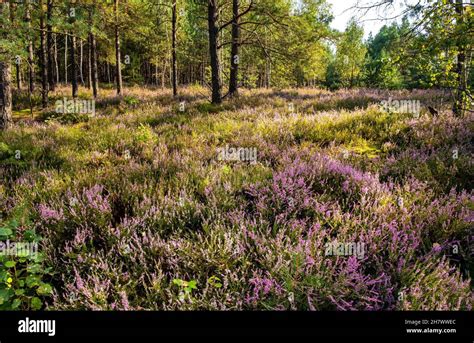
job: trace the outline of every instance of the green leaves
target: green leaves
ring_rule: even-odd
[[[11,268],[15,267],[16,263],[15,261],[8,261],[4,263],[4,266],[7,268]]]
[[[13,233],[13,231],[9,228],[5,227],[1,227],[0,230],[0,238],[4,237],[8,237],[12,235]]]
[[[0,289],[0,305],[2,305],[8,302],[8,301],[14,294],[14,292],[9,288],[5,288],[7,289]]]
[[[37,297],[33,297],[31,300],[31,309],[36,310],[40,310],[42,306],[42,300]]]
[[[51,285],[44,283],[42,283],[37,289],[36,291],[38,295],[50,295],[53,293],[53,289],[52,289]]]
[[[42,269],[42,266],[39,264],[29,264],[27,267],[27,271],[30,273],[40,273]]]
[[[217,277],[215,276],[211,276],[208,280],[208,282],[212,287],[217,288],[221,288],[222,286],[221,280]]]
[[[179,286],[190,292],[194,289],[197,289],[197,282],[194,280],[188,282],[180,279],[174,279],[173,282],[174,284]]]
[[[0,227],[0,240],[8,240],[15,244],[16,249],[9,252],[9,256],[0,256],[0,310],[38,310],[42,308],[43,304],[42,298],[51,296],[53,292],[53,287],[44,280],[51,274],[51,269],[46,267],[42,263],[43,258],[41,254],[31,254],[28,245],[38,243],[40,238],[34,231],[30,229],[23,231],[21,241],[15,237],[16,229],[19,225],[18,221],[13,220]]]
[[[14,234],[14,232],[18,226],[19,224],[17,220],[12,220],[7,223],[5,224],[7,225],[0,226],[0,239],[7,239]]]
[[[197,289],[197,282],[194,280],[188,282],[180,279],[173,279],[173,284],[177,285],[181,290],[179,297],[180,300],[183,301],[187,299],[190,300],[192,295],[192,291]]]
[[[34,230],[26,230],[24,233],[24,239],[29,242],[39,241],[40,237],[38,236]]]
[[[30,288],[32,288],[36,286],[39,286],[41,281],[39,276],[35,275],[28,275],[26,278],[26,286]]]
[[[12,303],[11,308],[14,310],[18,309],[20,306],[22,301],[18,298],[15,298]]]

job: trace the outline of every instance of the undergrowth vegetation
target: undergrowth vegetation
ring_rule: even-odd
[[[242,91],[242,96],[217,106],[209,106],[203,90],[190,87],[176,101],[166,92],[137,88],[130,88],[122,101],[105,93],[96,103],[96,115],[68,117],[41,115],[34,121],[18,120],[13,128],[0,134],[1,181],[0,186],[0,239],[40,242],[38,257],[0,258],[0,308],[79,310],[276,310],[471,310],[474,299],[472,294],[474,197],[473,136],[474,123],[471,116],[456,118],[445,108],[435,117],[422,110],[421,116],[387,111],[379,106],[384,99],[412,98],[429,105],[437,96],[436,91],[388,92],[367,90],[330,92],[308,89],[296,91],[274,90]],[[258,157],[255,163],[218,160],[217,149],[227,147],[257,148]],[[358,242],[364,249],[362,254],[347,256],[325,254],[328,242]]]

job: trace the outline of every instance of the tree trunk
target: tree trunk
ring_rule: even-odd
[[[81,79],[81,84],[84,85],[83,68],[83,41],[84,40],[80,39],[80,54],[79,69],[80,81]]]
[[[203,57],[201,68],[201,85],[204,86],[206,80],[205,79],[206,74],[205,72],[205,68],[207,60],[205,54]]]
[[[114,0],[115,25],[115,41],[116,63],[116,77],[117,95],[121,96],[122,94],[122,84],[121,63],[120,39],[119,34],[119,24],[118,26],[119,18],[119,0]]]
[[[194,77],[193,72],[194,74],[193,64],[190,64],[189,77],[188,83],[192,85],[193,83],[193,75]]]
[[[87,88],[89,89],[93,88],[93,69],[92,71],[93,65],[93,46],[92,48],[93,40],[93,30],[92,32],[93,24],[92,9],[90,9],[88,13],[89,26],[88,43],[88,79]],[[93,90],[94,98],[96,98],[96,91]]]
[[[0,62],[0,130],[6,129],[10,127],[12,122],[12,105],[11,82],[11,69],[10,65],[6,62]]]
[[[463,42],[464,37],[457,37],[457,64],[456,68],[457,80],[457,88],[455,92],[455,99],[453,109],[454,114],[460,117],[463,117],[466,111],[467,99],[467,84],[466,61],[466,48]],[[464,13],[463,0],[456,0],[455,9],[457,16],[456,20],[458,25],[462,25],[464,22]]]
[[[165,87],[165,81],[167,65],[166,64],[167,59],[165,58],[163,62],[162,68],[161,79],[161,88],[164,89]]]
[[[87,50],[87,88],[90,90],[92,87],[92,63],[91,50],[92,52],[91,45],[91,40],[90,33],[88,37]]]
[[[21,89],[21,63],[20,65],[21,59],[17,57],[15,59],[15,65],[16,85],[18,90],[20,91]],[[11,0],[10,0],[9,4],[10,8],[10,21],[13,27],[14,25],[15,27],[15,20],[16,4]]]
[[[68,53],[68,37],[67,33],[64,37],[65,43],[64,42],[65,47],[64,54],[64,79],[66,85],[68,82],[68,57],[67,59]]]
[[[352,89],[354,85],[354,66],[352,66],[351,69],[350,84],[349,88]]]
[[[271,87],[272,75],[272,63],[271,58],[269,54],[267,54],[267,77],[266,82],[267,88],[269,88]]]
[[[71,37],[71,76],[72,92],[72,96],[73,98],[77,98],[78,92],[77,73],[76,56],[75,58],[76,46],[76,38],[73,34]]]
[[[220,73],[220,64],[218,52],[218,37],[219,31],[217,25],[218,15],[217,8],[217,4],[216,0],[209,0],[208,5],[208,19],[209,41],[209,46],[211,65],[211,75],[212,99],[212,103],[216,104],[220,104],[222,101],[221,78]]]
[[[16,77],[17,87],[18,91],[20,91],[22,87],[21,72],[20,68],[20,64],[18,60],[16,64],[15,63],[16,69]]]
[[[59,65],[58,60],[58,51],[57,42],[57,38],[56,34],[53,34],[54,46],[54,60],[55,78],[55,84],[58,84],[60,81]]]
[[[3,56],[2,60],[0,60],[0,130],[6,129],[10,127],[12,122],[12,103],[11,80],[11,67],[8,61],[8,57]],[[1,16],[3,11],[6,6],[14,6],[10,3],[5,5],[1,4],[0,7],[0,14]],[[10,8],[10,19],[13,25],[14,18],[13,17],[13,10],[14,9]],[[0,22],[0,27],[3,31],[5,29],[4,22]]]
[[[92,73],[92,85],[94,98],[97,98],[99,86],[98,83],[98,75],[97,56],[96,41],[94,33],[90,33],[91,49],[91,53]]]
[[[48,92],[49,88],[48,79],[48,62],[47,58],[46,35],[46,31],[45,18],[43,4],[43,0],[39,0],[38,4],[40,11],[40,63],[41,69],[42,91],[42,109],[46,108],[48,104]]]
[[[172,80],[173,96],[176,97],[177,95],[177,66],[176,45],[176,37],[177,29],[176,25],[177,23],[177,9],[176,0],[173,1],[172,10]]]
[[[34,50],[31,25],[31,6],[29,2],[27,2],[26,7],[26,13],[25,18],[27,23],[28,31],[28,66],[29,88],[29,92],[30,98],[35,88],[35,81],[34,58]]]
[[[53,49],[52,26],[52,22],[51,24],[52,16],[53,4],[53,0],[48,0],[47,5],[47,53],[48,77],[49,89],[54,92],[55,88],[55,81],[53,63]]]
[[[239,0],[233,0],[233,9],[232,32],[231,59],[230,64],[229,94],[230,97],[238,96],[238,77],[239,55],[240,36],[239,17]]]

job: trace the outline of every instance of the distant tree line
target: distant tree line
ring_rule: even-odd
[[[7,127],[11,120],[11,92],[15,89],[28,93],[30,103],[35,94],[40,94],[42,108],[48,108],[50,92],[59,84],[70,84],[72,97],[77,97],[79,86],[87,87],[96,98],[103,87],[114,84],[118,96],[123,95],[123,83],[173,88],[173,96],[179,96],[179,86],[197,84],[211,89],[211,101],[217,104],[227,97],[237,97],[239,88],[315,86],[333,88],[362,86],[386,88],[412,88],[449,87],[456,92],[455,111],[459,114],[465,111],[470,98],[473,81],[471,66],[472,56],[473,9],[461,0],[428,1],[409,9],[401,23],[383,27],[379,33],[365,41],[363,29],[353,19],[342,34],[329,27],[333,18],[330,5],[323,0],[61,0],[8,0],[0,6],[0,127]],[[374,6],[379,6],[385,1],[378,1]]]

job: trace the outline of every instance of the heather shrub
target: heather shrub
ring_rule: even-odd
[[[407,271],[403,281],[406,286],[402,289],[399,303],[397,307],[401,310],[416,310],[420,311],[427,310],[439,310],[443,311],[450,310],[471,310],[474,303],[473,295],[470,289],[469,282],[463,281],[458,271],[443,260],[437,265],[431,262],[417,264]]]
[[[13,297],[4,274],[0,274],[0,295],[9,293],[7,304],[11,306],[71,310],[429,310],[472,309],[472,231],[474,204],[472,185],[472,117],[456,118],[444,110],[435,118],[422,112],[421,117],[387,111],[375,105],[386,98],[412,98],[427,101],[437,94],[433,91],[398,92],[342,90],[332,93],[322,90],[243,90],[239,99],[231,99],[218,107],[207,105],[201,89],[183,89],[178,103],[167,92],[132,87],[122,101],[112,95],[113,90],[102,89],[107,96],[97,100],[97,115],[83,122],[53,120],[14,127],[0,134],[0,216],[9,220],[27,212],[28,225],[11,234],[34,232],[45,260],[16,262],[16,266],[41,265],[43,273],[33,268],[37,284],[26,285],[25,293]],[[228,147],[257,149],[256,162],[218,159],[218,149]],[[21,289],[22,273],[10,283],[15,290]],[[1,267],[0,273],[11,272],[11,267]],[[185,101],[185,111],[180,111],[180,101]],[[21,150],[21,159],[14,155]]]
[[[308,300],[306,306],[345,309],[371,309],[394,308],[398,289],[403,284],[402,272],[431,251],[432,247],[449,248],[448,242],[467,235],[471,226],[469,205],[473,201],[466,193],[458,194],[454,191],[440,199],[432,200],[436,196],[425,185],[415,182],[410,186],[399,187],[392,184],[381,184],[375,176],[363,173],[334,160],[316,154],[305,161],[300,158],[285,161],[285,170],[274,175],[271,185],[258,186],[249,190],[255,204],[252,213],[269,229],[259,241],[260,246],[270,236],[297,242],[309,236],[308,230],[324,227],[324,231],[318,239],[319,253],[323,251],[323,242],[336,238],[341,241],[362,241],[367,249],[363,260],[337,261],[333,274],[323,275],[332,265],[313,252],[308,256],[297,255],[287,259],[297,261],[309,260],[318,265],[317,272],[318,276],[310,275],[308,279],[312,282],[317,279],[319,285],[332,284],[326,298],[323,291],[316,296],[322,304],[299,293],[300,298]],[[265,255],[278,256],[293,250],[286,245],[283,251],[274,251]],[[291,269],[287,267],[283,278],[292,278]],[[359,196],[353,200],[352,206],[347,206],[351,198],[351,191]],[[282,242],[263,245],[268,248],[282,245]],[[336,300],[337,289],[341,292],[343,301]],[[349,295],[351,290],[360,290],[361,293]],[[304,263],[300,262],[300,269],[304,270]],[[362,299],[372,299],[368,303]],[[277,280],[271,282],[281,285]],[[333,284],[342,285],[340,289]]]

